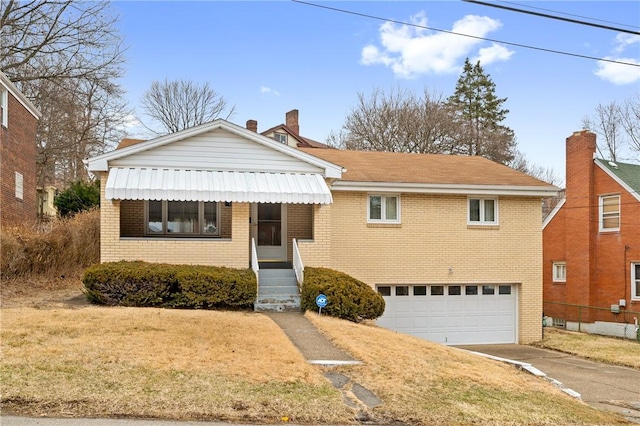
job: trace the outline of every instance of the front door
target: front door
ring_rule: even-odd
[[[259,261],[286,261],[287,257],[286,225],[287,223],[286,212],[286,204],[276,203],[259,203],[252,205],[252,235],[255,240],[257,248],[257,253]]]

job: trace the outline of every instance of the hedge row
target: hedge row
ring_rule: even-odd
[[[316,303],[316,297],[320,294],[327,295],[328,305],[322,309],[323,313],[332,316],[357,322],[358,321],[376,319],[384,313],[385,303],[384,298],[368,285],[344,273],[326,268],[313,268],[307,267],[304,271],[304,281],[302,286],[301,303],[302,310],[318,310]]]
[[[256,299],[257,285],[255,275],[251,269],[238,269],[204,266],[157,264],[142,262],[128,262],[122,261],[95,265],[85,271],[83,280],[88,300],[94,303],[112,306],[129,306],[204,309],[227,308],[250,308]]]

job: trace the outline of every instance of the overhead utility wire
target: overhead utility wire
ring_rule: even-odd
[[[546,52],[559,54],[586,59],[601,61],[637,67],[640,67],[640,64],[631,63],[579,54],[532,46],[476,36],[449,31],[391,19],[385,18],[363,13],[317,4],[299,0],[292,0],[293,2],[343,13],[388,22],[415,27],[471,38],[499,43],[507,45]]]
[[[518,3],[501,0],[495,0],[501,3],[510,4],[517,6],[525,7],[531,9],[541,10],[543,11],[552,12],[567,16],[571,16],[579,18],[587,19],[591,21],[603,22],[606,23],[619,25],[631,28],[640,28],[637,26],[610,21],[579,15],[567,13],[555,10],[542,8],[533,6],[529,6]]]
[[[506,6],[496,4],[477,0],[462,0],[465,2],[487,6],[526,14],[568,22],[583,25],[604,29],[627,33],[635,35],[640,35],[640,32],[604,25],[584,21],[543,13],[537,12]]]

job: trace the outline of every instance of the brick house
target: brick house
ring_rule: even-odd
[[[378,324],[446,344],[485,343],[526,343],[541,339],[542,293],[542,266],[541,199],[555,194],[558,188],[480,157],[369,152],[294,147],[255,132],[257,125],[250,121],[246,129],[221,119],[180,132],[127,146],[87,160],[89,169],[101,178],[101,262],[124,260],[213,265],[255,269],[259,284],[257,306],[261,304],[271,268],[290,269],[294,282],[302,279],[305,266],[328,267],[348,273],[375,288],[385,297],[387,309]]]
[[[0,72],[0,225],[5,226],[18,223],[35,222],[37,217],[36,186],[36,132],[37,122],[41,116],[40,112],[34,106],[9,79],[4,73]]]
[[[566,194],[543,223],[544,311],[556,325],[564,325],[570,329],[636,338],[634,319],[640,310],[640,165],[608,161],[596,158],[596,135],[587,131],[573,133],[566,141]],[[595,307],[582,308],[577,305]]]

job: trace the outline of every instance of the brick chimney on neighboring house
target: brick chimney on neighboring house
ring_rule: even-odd
[[[295,134],[295,135],[299,136],[299,127],[298,116],[299,112],[296,108],[286,113],[286,123],[285,121],[286,126],[290,128]]]
[[[586,130],[581,130],[573,133],[566,141],[566,202],[563,209],[565,209],[566,231],[567,303],[590,305],[592,279],[595,275],[594,265],[595,251],[595,237],[598,231],[598,199],[594,193],[594,157],[596,150],[596,135]]]
[[[251,119],[246,121],[246,128],[249,130],[257,133],[257,129],[258,123],[256,120],[251,120]]]

